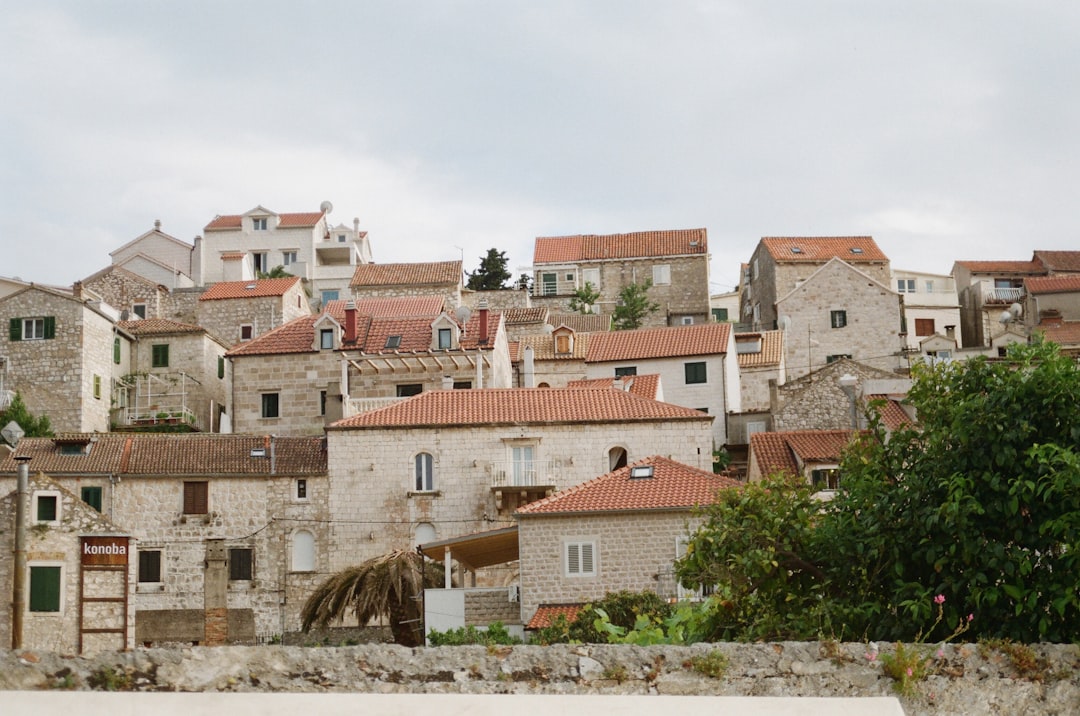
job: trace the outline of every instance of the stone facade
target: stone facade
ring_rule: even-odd
[[[899,378],[895,373],[880,370],[852,360],[842,359],[803,377],[778,387],[774,386],[771,409],[774,431],[848,429],[852,428],[851,398],[841,388],[839,380],[843,375],[854,375],[857,379],[855,394],[857,399],[866,394],[867,381],[897,383]],[[864,420],[860,417],[860,427],[865,427]]]
[[[283,435],[321,435],[325,424],[323,391],[327,391],[327,400],[332,399],[332,382],[340,386],[344,369],[342,354],[334,350],[309,353],[231,357],[233,369],[232,414],[234,431],[240,433],[273,433]],[[264,418],[263,395],[277,395],[277,416]]]
[[[127,317],[133,320],[139,318],[165,318],[173,312],[171,296],[166,287],[119,267],[111,266],[85,279],[82,283],[85,290],[101,297],[107,304],[121,311],[121,316],[127,311]]]
[[[311,308],[302,284],[297,282],[280,296],[270,296],[213,300],[198,300],[196,322],[228,347],[241,343],[241,326],[249,326],[252,339],[302,316],[311,315]]]
[[[454,284],[424,285],[353,285],[350,289],[351,295],[357,300],[371,298],[402,298],[424,296],[438,296],[443,298],[446,306],[450,309],[463,305],[462,287],[460,283]]]

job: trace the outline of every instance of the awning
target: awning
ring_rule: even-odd
[[[519,560],[518,526],[514,526],[495,530],[446,539],[419,545],[419,552],[436,561],[444,561],[448,549],[452,558],[467,569],[474,570],[490,566]]]

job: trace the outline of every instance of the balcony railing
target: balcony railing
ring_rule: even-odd
[[[349,398],[345,400],[343,417],[350,417],[354,415],[390,405],[406,398],[390,397],[388,398]]]
[[[553,486],[559,482],[558,478],[562,470],[561,461],[542,461],[535,460],[518,462],[495,462],[491,463],[492,488]]]
[[[1021,301],[1024,297],[1024,288],[994,288],[985,291],[983,297],[984,304],[1010,304]]]

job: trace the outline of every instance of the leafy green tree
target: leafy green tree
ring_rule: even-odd
[[[600,297],[600,292],[594,288],[591,282],[586,282],[584,286],[575,290],[569,301],[569,308],[573,311],[583,314],[591,313],[597,302]]]
[[[495,248],[490,248],[485,256],[481,258],[479,268],[474,272],[468,272],[467,288],[474,290],[497,290],[506,288],[506,282],[512,277],[507,267],[508,261],[505,252],[499,251]]]
[[[407,646],[422,645],[420,598],[423,589],[441,586],[443,582],[443,573],[440,565],[431,564],[423,565],[423,557],[413,550],[397,550],[368,560],[356,566],[347,568],[335,574],[318,586],[305,603],[301,611],[302,630],[306,632],[314,626],[323,627],[352,613],[361,625],[375,618],[387,617],[396,643]]]
[[[632,283],[622,289],[615,309],[613,313],[613,324],[616,330],[633,330],[641,327],[648,316],[660,309],[659,304],[650,300],[648,296],[648,290],[652,285],[651,280],[646,279],[642,284]]]
[[[21,427],[27,437],[53,437],[50,418],[46,415],[36,416],[31,414],[22,398],[20,393],[16,393],[6,410],[0,412],[0,428],[6,426],[9,422],[14,421]]]
[[[294,275],[290,273],[281,264],[272,268],[269,272],[259,271],[257,273],[257,278],[262,279],[290,278]]]

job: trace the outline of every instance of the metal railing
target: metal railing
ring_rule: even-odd
[[[1009,304],[1021,301],[1024,297],[1024,288],[995,288],[986,290],[983,296],[984,304]]]

